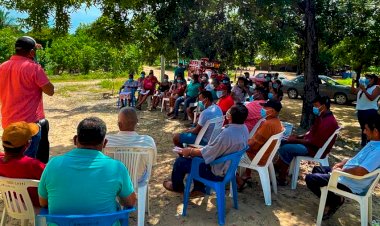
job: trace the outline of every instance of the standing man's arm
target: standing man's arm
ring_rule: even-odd
[[[50,96],[53,96],[54,94],[54,85],[50,82],[45,85],[41,87],[42,91],[46,94]]]

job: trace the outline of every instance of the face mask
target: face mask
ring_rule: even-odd
[[[178,79],[177,81],[178,83],[182,83],[182,80]]]
[[[230,82],[226,80],[225,81],[224,79],[222,83],[224,84],[228,84]]]
[[[134,80],[131,78],[127,81],[132,82]]]
[[[146,76],[143,74],[140,75],[142,79],[143,78]]]
[[[370,81],[367,77],[364,81],[364,85],[367,86],[369,85]]]
[[[212,84],[210,84],[210,88],[213,89],[215,89],[215,86]]]
[[[206,82],[207,80],[206,76],[205,78],[204,76],[202,79],[203,82]]]
[[[317,116],[321,115],[320,114],[320,112],[319,108],[315,107],[313,107],[313,114]]]
[[[223,95],[223,91],[217,91],[216,94],[218,98],[221,98]]]
[[[270,77],[266,77],[266,81],[268,82],[272,79]]]
[[[260,112],[260,114],[262,118],[266,118],[267,114],[266,115],[266,111],[263,107]]]
[[[273,88],[276,89],[278,88],[278,84],[276,82],[274,85],[273,83]]]
[[[272,94],[274,93],[268,93],[268,98],[271,99],[272,99],[274,95]]]
[[[198,101],[198,105],[200,110],[204,110],[205,108],[205,107],[202,101]]]
[[[168,82],[168,79],[164,79],[163,82]]]

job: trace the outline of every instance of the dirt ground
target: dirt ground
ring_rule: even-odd
[[[162,181],[170,176],[172,165],[176,156],[172,151],[172,134],[186,129],[181,121],[168,121],[165,114],[158,111],[146,111],[146,106],[143,106],[143,111],[138,111],[139,121],[137,131],[141,134],[146,134],[153,137],[158,148],[157,164],[153,167],[153,174],[150,181],[150,205],[151,215],[147,219],[147,225],[217,225],[216,200],[215,194],[201,198],[191,199],[187,217],[181,217],[182,205],[182,196],[166,191],[162,186]],[[79,82],[66,84],[64,83],[56,84],[57,90],[56,95],[52,97],[44,96],[46,117],[50,122],[51,157],[65,153],[74,147],[72,138],[75,134],[78,123],[86,117],[95,116],[102,118],[107,124],[109,134],[118,132],[117,123],[117,116],[116,97],[105,99],[103,93],[108,91],[100,88],[96,83]],[[319,201],[307,188],[303,179],[306,172],[311,169],[312,165],[303,164],[297,190],[291,190],[289,186],[278,188],[278,195],[272,194],[272,206],[265,206],[259,178],[254,171],[254,186],[246,189],[238,195],[239,203],[239,210],[233,209],[231,199],[227,197],[226,212],[226,225],[315,225]],[[333,105],[332,109],[343,129],[331,155],[330,165],[342,158],[356,155],[354,150],[358,145],[360,132],[353,106],[341,106]],[[360,225],[359,205],[353,201],[349,201],[329,220],[323,225]],[[290,100],[285,98],[283,102],[284,107],[280,117],[284,122],[299,123],[302,100]],[[374,219],[380,219],[380,191],[378,187],[373,200]],[[131,225],[137,224],[135,215],[131,221]],[[19,224],[12,221],[12,225]]]

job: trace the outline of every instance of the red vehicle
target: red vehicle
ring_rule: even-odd
[[[200,74],[198,75],[204,74],[208,74],[209,78],[219,77],[218,76],[217,70],[220,68],[220,62],[218,61],[209,61],[209,59],[207,58],[202,58],[199,60],[191,60],[188,67],[188,75],[190,76],[193,74]]]

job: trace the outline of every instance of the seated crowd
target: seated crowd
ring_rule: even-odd
[[[280,120],[281,104],[283,94],[280,80],[270,78],[254,87],[249,77],[239,77],[236,85],[232,86],[228,76],[211,77],[206,74],[199,75],[193,74],[187,85],[182,71],[178,70],[174,82],[169,82],[168,76],[160,83],[151,71],[146,79],[144,71],[136,82],[132,73],[119,92],[124,96],[120,106],[131,106],[121,108],[118,117],[119,133],[107,135],[106,123],[97,117],[86,118],[79,123],[73,142],[76,148],[60,156],[53,157],[46,165],[37,160],[23,155],[29,146],[31,138],[37,134],[39,129],[36,123],[17,122],[11,124],[4,129],[2,138],[4,154],[0,156],[0,176],[15,178],[39,179],[38,195],[36,189],[28,190],[34,206],[47,207],[50,214],[86,214],[115,212],[123,207],[131,207],[136,205],[136,196],[129,172],[124,164],[104,154],[103,149],[107,147],[146,147],[152,150],[150,154],[154,162],[157,154],[156,145],[152,137],[135,132],[138,121],[138,117],[134,105],[140,110],[145,101],[152,99],[149,108],[155,110],[162,98],[169,98],[169,119],[179,118],[182,105],[185,120],[189,118],[196,123],[185,131],[173,136],[173,144],[180,148],[169,179],[163,182],[164,189],[180,193],[184,191],[184,177],[190,172],[193,157],[202,157],[206,163],[200,165],[199,172],[202,177],[209,180],[222,181],[229,166],[229,162],[222,163],[210,166],[209,163],[225,155],[239,151],[248,145],[248,151],[242,156],[241,161],[249,165],[263,146],[272,136],[281,133],[284,129]],[[277,158],[274,162],[278,185],[287,186],[289,166],[296,156],[314,156],[339,126],[330,108],[330,98],[318,96],[313,102],[313,112],[316,118],[309,131],[302,135],[292,135],[281,141]],[[365,126],[365,133],[370,142],[355,156],[350,160],[346,159],[332,167],[315,167],[312,173],[306,176],[307,187],[316,195],[321,196],[320,188],[327,185],[332,170],[339,170],[358,176],[365,175],[380,168],[380,143],[380,116],[376,115]],[[362,193],[371,182],[371,177],[362,183],[349,179],[340,178],[338,186],[343,190],[357,194]],[[342,197],[329,192],[324,215],[324,219],[330,218],[345,201]],[[218,135],[211,139],[215,125],[209,125],[205,131],[199,146],[192,146],[200,133],[209,121],[218,118],[224,119],[224,127]],[[238,191],[242,192],[248,183],[252,181],[251,170],[247,169],[240,175],[236,175]],[[200,181],[195,181],[191,196],[201,196],[205,194],[205,187]],[[266,164],[276,144],[272,143],[258,162],[259,166]],[[144,163],[138,170],[139,182],[143,181],[148,173]],[[336,136],[329,144],[322,156],[328,155],[335,142]],[[134,95],[136,91],[140,92],[135,102]],[[258,130],[252,131],[258,122]],[[142,162],[149,161],[142,158]]]

